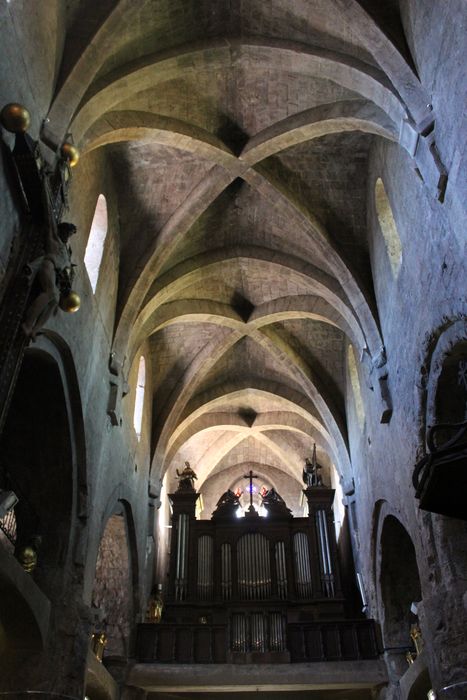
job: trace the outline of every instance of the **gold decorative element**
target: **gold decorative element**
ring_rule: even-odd
[[[3,107],[0,116],[0,120],[3,127],[8,131],[12,133],[25,133],[29,128],[31,119],[29,111],[22,105],[17,103],[9,103]]]
[[[70,291],[68,295],[61,297],[59,303],[60,308],[67,313],[74,313],[78,311],[80,307],[81,301],[79,296],[75,291]]]
[[[418,624],[413,624],[410,631],[410,635],[415,647],[417,656],[420,654],[423,648],[424,644],[422,636],[421,630]]]
[[[68,142],[64,142],[61,147],[61,156],[69,163],[70,167],[74,167],[78,163],[80,156],[79,150],[72,143]]]
[[[31,545],[27,545],[22,547],[19,551],[17,555],[17,559],[23,568],[27,573],[31,573],[35,568],[37,564],[37,552]]]
[[[103,655],[105,647],[107,643],[107,638],[106,634],[102,632],[103,633],[93,633],[91,639],[91,649],[98,661],[102,663]]]
[[[406,659],[409,665],[413,664],[417,657],[419,656],[423,649],[424,644],[421,631],[419,625],[415,623],[411,625],[410,632],[410,636],[415,647],[415,651],[406,651]]]
[[[162,587],[160,583],[156,590],[152,592],[148,603],[148,607],[146,617],[146,621],[150,623],[155,623],[157,624],[161,622],[162,613],[163,609],[163,603],[161,589]]]

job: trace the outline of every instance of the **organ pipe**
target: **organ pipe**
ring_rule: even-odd
[[[257,600],[267,598],[271,593],[271,579],[270,564],[268,540],[262,534],[256,533],[253,533],[242,536],[238,542],[237,557],[239,590],[240,596],[247,600]]]
[[[250,617],[250,625],[251,647],[251,651],[261,652],[265,651],[265,634],[264,615],[260,611],[259,613],[252,613]]]
[[[232,582],[231,559],[231,546],[228,542],[221,545],[221,594],[223,600],[230,600],[232,596]]]
[[[234,613],[232,616],[232,641],[231,646],[233,651],[240,652],[251,652],[282,651],[286,650],[286,641],[284,621],[283,616],[281,612],[271,612],[268,614],[258,611],[254,611],[249,614],[243,613]]]
[[[323,591],[327,597],[332,597],[335,595],[334,586],[334,579],[332,567],[332,562],[330,549],[328,527],[326,513],[323,509],[316,512],[316,520],[319,542],[320,560],[322,576]]]
[[[299,598],[309,598],[312,594],[312,585],[310,561],[308,545],[308,539],[305,533],[301,532],[295,534],[293,541],[294,545],[294,553],[295,571],[297,594]]]
[[[233,651],[244,652],[248,651],[247,650],[246,619],[244,613],[237,613],[232,616],[232,647]]]
[[[187,560],[188,550],[187,545],[188,539],[189,517],[187,514],[183,513],[179,515],[178,527],[177,550],[176,569],[175,586],[176,600],[184,600],[187,593],[187,577],[186,573],[187,569]]]
[[[282,614],[279,612],[271,612],[269,616],[269,650],[274,651],[285,651],[285,639]]]
[[[276,566],[277,578],[278,594],[280,599],[285,600],[287,597],[287,573],[286,568],[285,547],[284,542],[277,542],[275,546],[275,552]]]
[[[198,598],[202,600],[207,600],[212,596],[213,588],[213,541],[211,536],[207,535],[202,535],[198,540],[198,567],[197,578]]]

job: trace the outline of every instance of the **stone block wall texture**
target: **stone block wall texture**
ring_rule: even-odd
[[[132,618],[132,598],[129,551],[124,518],[120,515],[112,515],[109,520],[102,536],[96,563],[95,578],[92,596],[92,605],[99,609],[99,620],[97,632],[103,631],[107,637],[105,654],[111,656],[127,656]]]

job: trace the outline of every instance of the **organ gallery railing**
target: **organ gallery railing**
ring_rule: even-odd
[[[258,611],[249,614],[237,612],[232,615],[229,634],[229,625],[180,624],[168,623],[157,625],[147,624],[139,625],[136,654],[137,661],[141,663],[234,663],[237,656],[258,663],[264,655],[269,660],[295,663],[371,659],[377,658],[379,654],[374,623],[372,620],[350,620],[330,622],[286,623],[284,614],[279,612],[266,613]]]

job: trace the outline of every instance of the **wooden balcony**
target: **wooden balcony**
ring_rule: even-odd
[[[286,650],[279,652],[269,647],[268,640],[265,641],[263,653],[258,651],[255,641],[250,639],[244,651],[240,653],[232,649],[230,624],[181,624],[173,623],[151,624],[139,624],[137,633],[136,656],[138,663],[209,664],[238,663],[265,663],[343,661],[377,659],[378,655],[375,626],[373,620],[346,620],[346,621],[290,623],[286,626]]]
[[[289,624],[287,628],[287,640],[292,662],[308,662],[374,659],[379,656],[377,644],[374,620],[345,620],[347,621],[327,622],[297,623]]]

